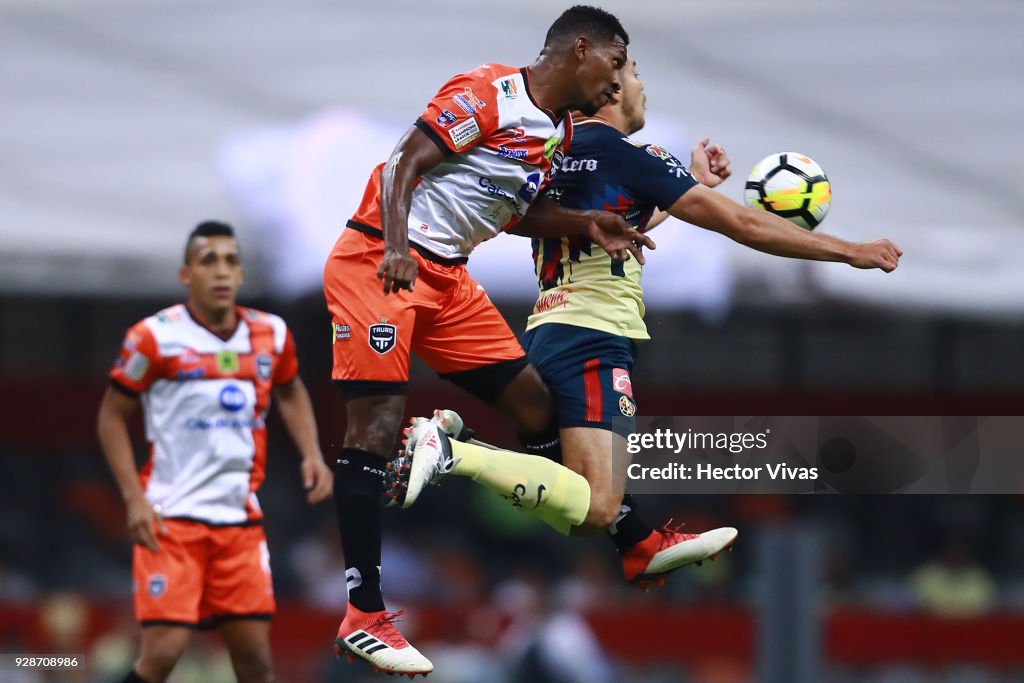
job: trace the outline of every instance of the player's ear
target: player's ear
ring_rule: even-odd
[[[579,62],[585,62],[592,48],[592,46],[586,36],[578,36],[573,45],[573,54]]]
[[[190,286],[191,280],[191,271],[188,265],[182,265],[179,270],[179,282],[186,287]]]

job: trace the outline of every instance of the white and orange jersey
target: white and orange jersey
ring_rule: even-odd
[[[148,502],[159,507],[164,517],[192,519],[211,524],[242,524],[261,520],[262,514],[255,493],[265,477],[266,443],[265,423],[273,385],[290,382],[299,371],[292,336],[281,317],[248,308],[237,307],[238,324],[231,336],[225,340],[193,319],[185,305],[177,305],[144,319],[128,330],[120,354],[110,373],[111,381],[122,391],[141,396],[150,455],[139,476]]]
[[[414,124],[447,154],[445,160],[422,176],[414,187],[408,221],[409,241],[415,245],[445,259],[465,259],[476,245],[515,225],[548,182],[554,164],[556,168],[572,140],[571,116],[557,117],[537,105],[530,92],[526,68],[486,64],[470,72],[453,77],[440,90]],[[347,226],[380,236],[381,163],[374,169],[360,205]]]

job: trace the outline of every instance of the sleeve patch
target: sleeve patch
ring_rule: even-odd
[[[143,354],[134,350],[125,362],[122,371],[125,377],[134,382],[141,382],[148,370],[150,365],[149,359]]]
[[[481,130],[474,116],[473,117],[451,128],[448,133],[456,150],[459,150],[481,137]]]

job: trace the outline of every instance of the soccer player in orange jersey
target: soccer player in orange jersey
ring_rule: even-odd
[[[227,646],[239,682],[266,683],[274,681],[269,640],[270,619],[275,609],[268,551],[256,492],[264,478],[267,453],[266,418],[272,397],[300,452],[302,478],[310,504],[330,496],[333,477],[321,454],[310,399],[299,375],[292,334],[279,316],[235,305],[243,277],[240,250],[230,225],[210,221],[198,225],[188,237],[180,279],[188,291],[187,302],[168,308],[135,324],[127,333],[99,411],[98,430],[101,446],[125,501],[130,535],[134,544],[133,568],[135,613],[142,626],[141,652],[125,683],[162,683],[170,674],[196,628],[217,627]],[[150,456],[140,473],[135,467],[127,420],[142,403]]]
[[[526,68],[487,63],[444,84],[386,161],[374,170],[361,203],[329,255],[324,274],[325,294],[333,324],[333,377],[346,397],[347,431],[336,461],[335,497],[349,589],[349,603],[335,643],[339,654],[362,658],[390,673],[427,674],[434,668],[394,627],[380,592],[381,538],[380,500],[387,481],[384,464],[391,457],[404,411],[411,352],[447,379],[510,416],[528,444],[557,437],[550,396],[504,319],[463,266],[475,246],[506,231],[533,236],[586,235],[618,260],[641,256],[634,242],[654,245],[618,216],[598,211],[571,211],[541,197],[553,167],[561,163],[572,137],[571,109],[595,112],[619,90],[617,71],[626,63],[628,36],[615,16],[594,7],[578,6],[565,11],[550,27],[540,57]],[[577,480],[558,499],[573,509],[587,508]]]

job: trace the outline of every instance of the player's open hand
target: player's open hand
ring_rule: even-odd
[[[142,546],[155,553],[161,552],[156,539],[157,533],[168,534],[160,513],[144,497],[140,497],[127,502],[127,524],[132,543]]]
[[[854,245],[854,252],[849,264],[854,267],[864,269],[878,268],[888,273],[896,269],[899,264],[899,259],[902,255],[902,250],[888,239],[881,239],[873,241]]]
[[[690,173],[702,184],[708,187],[715,187],[732,175],[731,161],[721,145],[708,146],[710,139],[706,137],[699,141],[691,151],[691,160]]]
[[[333,474],[324,461],[321,454],[316,457],[304,458],[301,463],[300,470],[304,488],[307,492],[307,501],[311,504],[316,504],[326,499],[331,495],[333,488]]]
[[[653,250],[657,247],[651,238],[641,233],[617,214],[598,211],[595,215],[587,230],[589,238],[610,255],[613,261],[628,261],[632,254],[642,266],[646,262],[641,249],[645,246]]]
[[[377,277],[384,282],[383,294],[396,293],[403,289],[413,291],[414,284],[418,271],[418,264],[408,251],[399,251],[386,248],[384,257],[377,273]]]

